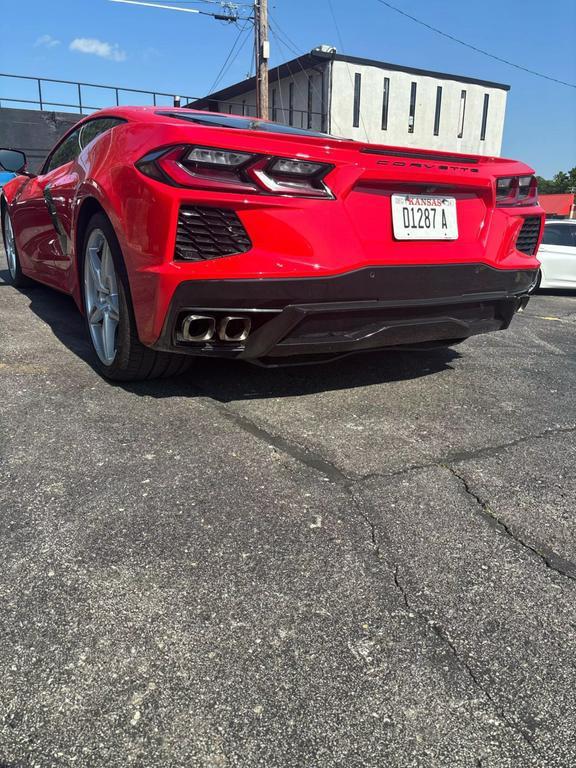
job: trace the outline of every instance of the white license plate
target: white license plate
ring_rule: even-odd
[[[407,195],[395,194],[391,196],[392,204],[392,216],[394,236],[396,240],[454,240],[458,238],[458,231],[456,199],[451,197],[424,195]]]

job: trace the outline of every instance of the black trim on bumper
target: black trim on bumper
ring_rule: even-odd
[[[337,276],[290,279],[210,280],[192,280],[181,283],[175,291],[162,334],[154,348],[195,355],[233,357],[256,361],[282,362],[313,356],[328,359],[363,350],[437,343],[447,344],[480,333],[506,328],[536,279],[537,270],[498,270],[483,264],[460,265],[383,267],[367,268]],[[178,339],[176,332],[186,314],[201,314],[219,317],[235,313],[251,317],[253,330],[246,342],[239,344],[216,340],[200,343],[187,343]]]

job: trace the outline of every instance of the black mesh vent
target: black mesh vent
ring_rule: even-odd
[[[211,259],[248,251],[252,246],[250,239],[237,215],[233,210],[209,207],[189,206],[182,206],[179,212],[175,251],[175,260],[197,261]]]
[[[516,249],[528,255],[534,255],[535,253],[540,232],[541,222],[541,217],[538,216],[526,217],[516,240]]]

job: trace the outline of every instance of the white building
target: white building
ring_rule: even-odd
[[[332,48],[322,46],[302,56],[270,70],[270,118],[282,123],[375,143],[492,155],[498,155],[501,149],[507,94],[510,86],[468,77],[413,68],[339,54]],[[250,78],[191,103],[189,107],[256,117],[255,78]]]

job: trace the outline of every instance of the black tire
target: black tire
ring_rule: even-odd
[[[36,283],[22,272],[18,250],[14,242],[14,269],[11,268],[8,258],[8,251],[6,233],[6,223],[9,217],[7,208],[3,205],[2,218],[2,232],[4,247],[8,263],[8,270],[9,282],[16,288],[21,289],[33,287]]]
[[[88,223],[85,233],[79,260],[79,270],[86,330],[94,353],[96,369],[105,377],[111,380],[128,382],[180,375],[190,367],[190,359],[186,356],[155,351],[141,343],[138,336],[126,268],[117,237],[109,220],[103,213],[93,215]],[[101,360],[94,345],[87,316],[84,283],[84,268],[86,247],[91,234],[96,228],[103,232],[110,247],[118,284],[118,300],[119,316],[116,341],[116,352],[113,362],[108,365]]]

